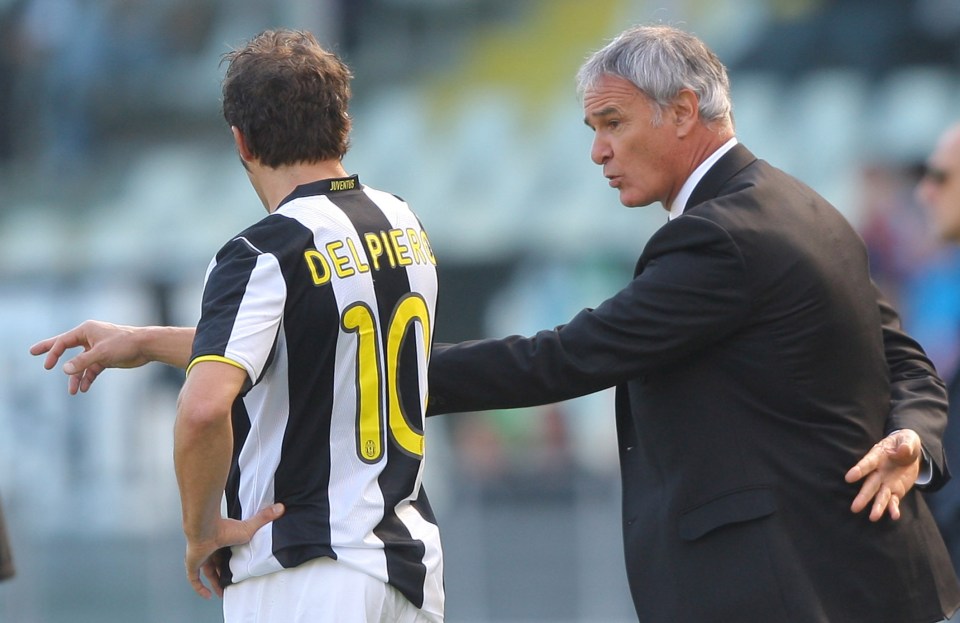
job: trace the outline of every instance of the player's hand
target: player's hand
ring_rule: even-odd
[[[68,391],[73,396],[79,391],[86,392],[100,373],[107,368],[131,368],[143,365],[149,361],[141,352],[135,336],[137,328],[92,320],[87,320],[73,329],[54,337],[48,338],[33,345],[29,352],[34,355],[41,355],[45,353],[44,368],[48,370],[53,368],[68,348],[83,347],[83,352],[64,363],[63,370],[69,376]]]
[[[845,479],[849,484],[863,480],[861,488],[850,507],[852,512],[859,513],[873,500],[869,518],[873,522],[880,520],[886,511],[894,521],[900,518],[900,502],[915,483],[919,473],[922,455],[921,442],[916,432],[907,428],[892,433],[873,446],[861,460],[847,472]]]
[[[207,600],[212,596],[211,588],[219,598],[223,596],[223,587],[220,575],[220,563],[226,547],[248,543],[260,528],[283,515],[284,509],[283,504],[274,504],[261,510],[251,518],[242,521],[224,518],[219,518],[212,531],[212,538],[194,541],[188,538],[185,559],[185,565],[187,578],[194,591]],[[206,578],[210,588],[203,584],[201,572]]]

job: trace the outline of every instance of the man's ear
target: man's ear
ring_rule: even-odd
[[[247,143],[246,138],[239,128],[235,126],[231,126],[231,130],[235,143],[236,147],[241,159],[245,162],[250,162],[254,160],[254,157]]]
[[[672,120],[677,129],[677,133],[678,137],[682,138],[688,135],[696,124],[700,123],[699,114],[699,100],[696,94],[690,89],[682,89],[671,104]]]

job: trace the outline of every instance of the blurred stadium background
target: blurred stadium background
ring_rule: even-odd
[[[873,253],[875,275],[942,370],[956,359],[960,313],[960,257],[934,243],[911,193],[918,166],[942,129],[960,116],[960,2],[942,0],[0,0],[0,363],[0,487],[20,575],[0,588],[0,621],[14,623],[219,621],[219,602],[198,599],[183,579],[178,504],[171,457],[174,402],[183,374],[158,365],[131,372],[104,374],[89,395],[68,398],[62,373],[44,373],[28,345],[91,317],[123,323],[194,324],[206,262],[224,240],[263,213],[238,163],[219,112],[219,55],[267,26],[310,28],[344,57],[356,71],[353,148],[345,164],[367,184],[404,196],[422,216],[442,266],[437,338],[446,341],[535,330],[563,322],[579,309],[599,302],[627,280],[643,243],[666,218],[660,207],[624,210],[588,158],[590,132],[584,128],[572,78],[584,57],[631,23],[662,21],[693,30],[713,47],[730,68],[738,135],[755,153],[799,177],[833,201],[863,233]],[[612,395],[600,394],[563,404],[518,412],[465,415],[431,420],[427,482],[445,540],[449,622],[634,621],[622,566]]]

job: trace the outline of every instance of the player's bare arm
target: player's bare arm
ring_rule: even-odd
[[[215,554],[222,548],[248,542],[259,528],[280,516],[284,510],[281,504],[271,505],[244,522],[221,517],[220,504],[230,465],[232,450],[231,406],[246,379],[246,371],[228,363],[206,361],[196,364],[190,371],[179,398],[174,433],[174,460],[182,507],[183,528],[186,539],[185,567],[188,581],[199,595],[209,598],[213,592],[222,597],[222,589]],[[201,571],[211,587],[205,586],[201,578]]]
[[[35,344],[29,349],[32,355],[46,354],[44,369],[52,369],[68,349],[82,346],[83,352],[64,362],[63,371],[69,376],[68,389],[69,394],[88,391],[99,374],[107,368],[135,368],[154,361],[185,369],[189,360],[195,329],[190,327],[166,327],[154,326],[138,327],[115,324],[93,320],[88,320],[68,331]]]
[[[861,460],[847,472],[845,479],[850,483],[864,481],[851,506],[851,511],[857,513],[865,509],[869,503],[873,501],[869,516],[871,521],[878,521],[887,511],[893,520],[900,519],[899,502],[916,483],[921,466],[923,453],[919,436],[914,430],[904,429],[892,433],[873,446]]]

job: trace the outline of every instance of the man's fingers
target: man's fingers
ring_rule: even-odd
[[[48,338],[37,343],[30,347],[30,353],[34,355],[40,355],[46,353],[44,364],[45,369],[51,369],[55,366],[66,350],[80,346],[87,347],[88,345],[85,337],[80,337],[84,334],[76,328],[67,332],[54,337]]]
[[[209,599],[212,595],[211,591],[203,583],[201,577],[201,569],[205,566],[205,562],[196,560],[197,554],[191,551],[189,546],[184,561],[187,578],[193,589],[196,593],[205,599]]]
[[[30,347],[29,351],[32,355],[37,356],[48,352],[56,340],[58,338],[48,338],[34,344]]]
[[[68,377],[68,394],[72,395],[76,395],[80,389],[81,383],[82,382],[81,375],[72,375]]]
[[[889,488],[885,487],[882,487],[877,495],[869,516],[870,520],[874,522],[879,521],[882,517],[887,508],[891,498],[892,494]]]
[[[865,472],[865,468],[859,463],[846,472],[845,481],[849,483],[853,483],[858,481],[863,478]]]
[[[858,464],[848,470],[845,476],[845,481],[849,483],[854,483],[861,479],[863,475],[863,469],[858,462]]]
[[[254,516],[262,522],[259,527],[277,519],[283,515],[285,511],[285,506],[281,503],[276,503],[261,510]]]
[[[79,374],[89,369],[99,367],[98,373],[104,369],[100,361],[102,357],[102,350],[95,347],[83,351],[64,363],[63,370],[66,374]]]
[[[79,392],[84,393],[88,391],[97,377],[105,368],[99,364],[94,364],[78,373],[70,374],[68,380],[68,394],[75,395]]]
[[[188,554],[185,558],[185,566],[187,578],[193,589],[196,593],[205,599],[211,598],[211,592],[202,582],[200,573],[203,565],[194,565],[188,550]]]
[[[58,362],[60,358],[68,348],[60,338],[56,338],[50,348],[42,352],[48,352],[43,364],[45,369],[49,370],[54,368]]]
[[[850,469],[844,477],[849,484],[866,477],[858,494],[851,505],[851,510],[856,513],[864,509],[872,501],[869,516],[870,521],[880,521],[886,512],[895,520],[900,519],[900,499],[914,485],[922,453],[921,442],[916,432],[909,429],[903,429],[890,434],[870,449],[857,465]]]
[[[87,392],[94,381],[105,368],[99,364],[93,364],[82,371],[82,373],[77,375],[80,379],[79,390],[82,392]]]
[[[64,335],[58,335],[40,341],[32,345],[29,350],[32,355],[37,356],[47,353],[44,364],[45,368],[49,369],[55,364],[57,360],[69,346],[67,346],[64,340]]]
[[[200,578],[199,571],[192,576],[188,575],[188,579],[194,591],[199,595],[205,599],[210,599],[212,595],[211,591],[203,584]]]
[[[223,594],[223,588],[220,581],[220,577],[218,565],[209,557],[202,567],[203,574],[207,579],[208,583],[218,597],[222,598]]]
[[[240,523],[244,524],[244,539],[243,543],[248,542],[260,528],[282,516],[285,510],[283,504],[277,503],[258,511],[254,516]],[[233,543],[230,545],[235,545],[240,543]]]
[[[901,515],[899,506],[899,502],[900,498],[896,495],[891,495],[890,501],[888,506],[889,514],[893,520],[899,520]]]
[[[217,530],[217,537],[215,541],[204,544],[188,544],[185,565],[187,578],[196,593],[208,600],[212,595],[211,590],[201,580],[201,572],[217,595],[222,597],[222,588],[218,564],[218,548],[247,543],[251,540],[256,531],[268,523],[282,516],[285,510],[283,504],[277,503],[260,510],[249,519],[242,521],[221,518]],[[206,556],[205,552],[212,552]]]
[[[244,522],[248,525],[251,535],[262,527],[268,523],[277,519],[282,516],[285,510],[283,504],[276,503],[262,509],[249,519]]]
[[[882,479],[878,473],[874,472],[868,476],[854,500],[851,506],[851,512],[858,513],[863,510],[874,497],[880,488]]]
[[[878,444],[872,447],[862,459],[846,473],[845,478],[846,482],[851,483],[856,482],[865,477],[875,472],[881,460],[884,456],[884,449]]]

